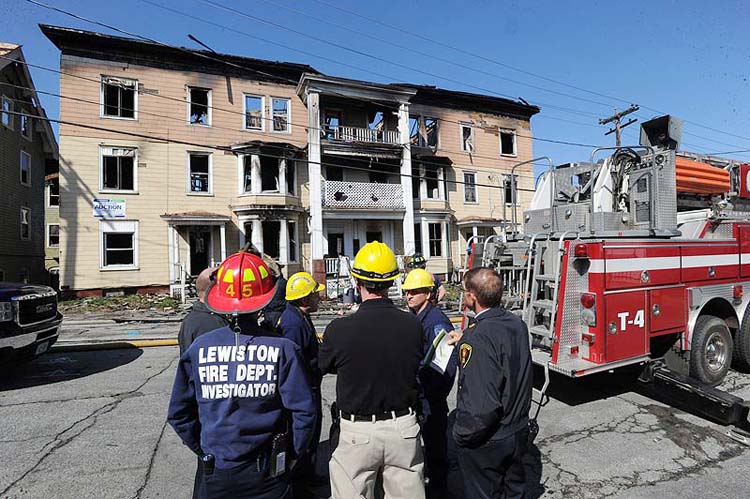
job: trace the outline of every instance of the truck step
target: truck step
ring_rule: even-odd
[[[552,311],[554,306],[554,302],[551,300],[545,299],[541,299],[543,300],[537,300],[532,302],[531,305],[533,307],[542,309]]]
[[[545,325],[535,325],[537,326],[532,326],[530,329],[530,333],[535,336],[538,336],[546,338],[550,336],[551,333],[549,328]]]

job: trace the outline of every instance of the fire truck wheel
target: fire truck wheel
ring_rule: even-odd
[[[733,343],[731,334],[725,322],[720,318],[708,315],[699,317],[694,328],[690,358],[690,376],[703,382],[713,385],[719,384],[723,380],[729,369],[732,358]]]
[[[744,372],[750,372],[750,305],[749,309],[745,312],[743,320],[740,328],[735,335],[734,341],[733,362],[735,368]]]

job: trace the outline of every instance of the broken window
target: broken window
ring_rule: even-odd
[[[442,223],[428,223],[429,241],[429,257],[442,257]]]
[[[245,95],[244,104],[245,124],[244,128],[248,130],[264,130],[264,98],[261,96]]]
[[[260,156],[261,172],[261,192],[279,192],[279,161],[276,157]]]
[[[59,179],[51,179],[48,185],[48,206],[55,207],[59,206],[59,199],[60,201],[59,192]]]
[[[372,130],[385,130],[384,116],[381,111],[378,111],[373,114],[368,124],[368,128]]]
[[[473,126],[466,124],[461,124],[462,150],[470,153],[474,152],[475,147],[474,140],[474,135]]]
[[[2,96],[2,106],[0,110],[0,116],[2,125],[12,130],[14,121],[13,118],[14,115],[10,113],[13,111],[13,104],[11,100],[6,96]]]
[[[297,255],[297,231],[296,226],[297,226],[295,221],[287,221],[288,245],[288,251],[289,257],[288,261],[292,262],[296,262],[298,260]]]
[[[296,162],[292,160],[287,160],[286,171],[286,175],[287,193],[290,195],[295,195],[295,178]]]
[[[424,122],[426,138],[426,147],[438,147],[438,119],[429,117],[424,117]]]
[[[421,180],[422,182],[421,174],[419,166],[412,166],[412,190],[414,199],[420,199],[421,195],[420,190]]]
[[[409,116],[409,125],[410,143],[415,146],[421,146],[420,135],[420,116]]]
[[[343,119],[343,111],[336,109],[326,109],[324,115],[324,123],[322,136],[327,139],[335,139],[336,137],[337,130],[342,123]]]
[[[211,89],[188,87],[189,101],[189,123],[201,125],[210,126],[211,106]]]
[[[290,99],[276,98],[272,98],[273,128],[274,132],[290,132],[290,122],[289,118],[291,101]]]
[[[515,131],[500,131],[500,139],[501,155],[516,156],[516,135]]]
[[[30,116],[23,114],[20,119],[20,129],[22,136],[29,140],[33,139],[32,138],[32,121]]]
[[[24,151],[20,151],[20,183],[26,186],[31,186],[31,156]]]
[[[135,191],[135,161],[136,149],[123,148],[106,147],[102,149],[102,188],[109,190],[118,190]]]
[[[48,227],[47,242],[47,246],[52,248],[59,247],[59,236],[60,228],[59,224],[49,224]]]
[[[210,178],[210,154],[200,153],[189,153],[189,168],[190,192],[195,193],[211,193]]]
[[[20,240],[30,240],[30,209],[25,207],[20,207]]]
[[[326,180],[331,181],[343,181],[343,168],[338,166],[328,165],[326,167]]]
[[[463,172],[464,192],[464,203],[477,203],[476,177],[476,173],[472,172]]]
[[[421,223],[414,223],[415,245],[415,253],[423,254]]]
[[[243,193],[252,193],[252,155],[243,155]]]
[[[439,166],[435,165],[425,165],[425,179],[427,195],[427,199],[440,199],[440,187],[439,189],[440,179]]]
[[[506,175],[503,180],[504,184],[504,199],[506,204],[510,205],[516,202],[517,192],[517,183],[516,186],[516,194],[514,195],[513,183],[511,182],[513,181],[512,177],[515,177],[515,181],[518,182],[518,175]]]
[[[102,77],[102,115],[106,117],[115,117],[120,118],[135,119],[137,97],[136,99],[137,81],[129,79],[109,77]]]
[[[280,222],[276,221],[266,220],[262,222],[263,252],[266,254],[277,260],[280,258]]]

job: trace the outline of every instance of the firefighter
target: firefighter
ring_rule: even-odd
[[[226,326],[199,336],[180,358],[168,410],[168,421],[182,440],[201,460],[203,477],[198,497],[214,499],[231,498],[288,498],[290,493],[289,469],[293,469],[294,461],[306,453],[314,430],[316,415],[314,399],[299,348],[288,339],[268,336],[257,324],[257,312],[267,305],[275,290],[270,270],[258,256],[242,251],[227,258],[220,266],[206,296],[206,304],[213,312],[233,316],[234,328]]]
[[[417,317],[421,323],[423,334],[424,355],[419,377],[422,390],[422,428],[424,444],[426,471],[428,482],[428,497],[438,497],[444,494],[447,485],[446,478],[448,473],[447,452],[447,427],[448,409],[447,398],[452,388],[457,366],[457,359],[452,354],[446,365],[441,365],[433,361],[435,354],[435,349],[443,338],[453,331],[453,327],[447,316],[430,302],[431,291],[434,285],[433,275],[422,269],[415,269],[408,274],[402,287],[405,292],[408,307]]]
[[[285,291],[286,307],[279,320],[278,328],[283,336],[298,345],[307,364],[307,372],[315,399],[317,419],[310,447],[310,451],[298,465],[293,478],[295,498],[315,497],[309,493],[309,487],[321,481],[315,476],[315,457],[321,432],[322,418],[322,402],[320,389],[322,378],[318,364],[318,341],[313,323],[310,314],[318,310],[320,299],[319,293],[325,289],[325,285],[317,283],[308,272],[298,272],[290,277],[287,282]]]
[[[501,304],[503,288],[501,277],[492,269],[480,267],[468,271],[464,277],[464,304],[477,314],[457,344],[459,369],[456,418],[452,433],[458,449],[458,456],[466,498],[521,498],[526,496],[526,482],[522,460],[527,448],[529,414],[532,392],[532,365],[527,328],[520,318],[504,309]]]
[[[375,241],[367,244],[356,254],[351,271],[362,297],[362,302],[357,312],[331,322],[326,329],[320,349],[319,362],[322,373],[337,373],[336,396],[340,419],[340,434],[329,464],[333,499],[374,498],[375,482],[381,478],[385,497],[396,499],[421,499],[425,497],[423,478],[423,455],[416,411],[419,402],[418,373],[422,356],[422,333],[420,324],[415,316],[399,309],[387,298],[389,288],[400,273],[395,255],[385,244]]]
[[[436,275],[432,274],[434,282],[431,292],[430,300],[434,307],[436,306],[442,301],[446,294],[446,290],[441,280]],[[416,252],[412,257],[409,266],[412,269],[426,269],[427,261],[423,255]]]

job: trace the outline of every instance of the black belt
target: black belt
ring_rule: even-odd
[[[356,415],[340,411],[340,415],[341,419],[353,422],[362,422],[367,421],[372,422],[379,421],[383,421],[396,418],[415,413],[411,408],[395,411],[388,411],[380,413],[367,415]]]

